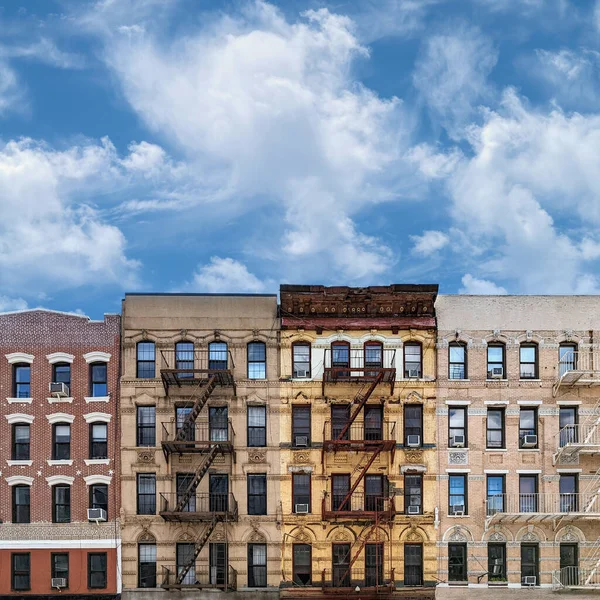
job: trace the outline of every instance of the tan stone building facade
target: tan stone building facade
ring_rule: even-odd
[[[439,296],[436,305],[438,325],[437,421],[440,524],[438,541],[439,563],[437,595],[441,598],[519,593],[534,595],[577,589],[582,594],[600,584],[600,464],[599,399],[600,387],[600,311],[597,297],[521,296]]]
[[[281,598],[314,598],[348,595],[359,598],[404,596],[432,597],[437,573],[436,522],[435,333],[434,302],[438,286],[389,286],[362,288],[311,286],[281,286],[281,512],[283,519]]]
[[[121,406],[122,432],[122,488],[123,596],[146,597],[173,593],[196,596],[205,590],[237,593],[253,589],[253,598],[277,590],[280,582],[281,510],[279,483],[279,373],[277,297],[255,295],[130,295],[123,302]]]

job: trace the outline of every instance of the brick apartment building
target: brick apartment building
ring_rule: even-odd
[[[120,534],[117,520],[119,508],[119,439],[118,410],[120,346],[120,315],[105,315],[103,322],[78,315],[37,309],[0,314],[0,597],[116,598],[120,591]]]

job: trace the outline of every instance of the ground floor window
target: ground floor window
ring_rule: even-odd
[[[448,555],[449,581],[467,581],[467,543],[460,543],[456,544],[448,544]]]

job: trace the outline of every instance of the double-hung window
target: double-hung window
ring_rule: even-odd
[[[30,523],[30,486],[26,485],[14,485],[12,488],[12,499],[13,503],[12,520],[13,523]]]
[[[175,367],[177,371],[177,379],[190,379],[194,378],[194,344],[191,342],[182,341],[175,344]]]
[[[420,343],[416,342],[409,342],[404,345],[404,378],[421,378],[423,373],[422,370],[422,347]]]
[[[11,577],[12,589],[16,591],[23,591],[31,589],[31,568],[30,553],[12,553],[11,556]]]
[[[501,449],[505,448],[505,413],[504,409],[498,409],[494,408],[487,411],[487,438],[486,447],[492,449]]]
[[[467,581],[467,543],[450,543],[448,546],[448,555],[449,581],[456,581],[463,582]]]
[[[311,508],[310,504],[311,498],[311,477],[310,473],[293,473],[292,476],[293,503],[292,510],[293,513],[311,513]]]
[[[449,379],[456,380],[467,379],[467,350],[465,344],[457,342],[453,342],[449,344]]]
[[[52,460],[70,460],[71,430],[70,424],[62,423],[62,424],[53,424],[53,437]]]
[[[219,442],[224,442],[229,440],[228,433],[228,406],[220,406],[218,407],[209,407],[209,425],[210,441]]]
[[[577,407],[559,407],[559,418],[560,446],[562,447],[570,443],[576,443],[578,440],[578,428],[577,424],[578,420],[578,412]]]
[[[404,445],[410,447],[419,447],[423,445],[423,406],[418,404],[409,404],[404,406]]]
[[[578,357],[577,350],[577,346],[573,343],[562,343],[559,347],[559,375],[563,376],[566,372],[576,370],[577,368],[577,361]]]
[[[468,447],[467,436],[467,422],[468,410],[466,406],[449,406],[449,447]]]
[[[293,544],[293,581],[295,585],[302,586],[309,586],[312,582],[312,561],[311,546],[308,544]]]
[[[267,545],[253,543],[248,545],[248,587],[266,587],[267,583]]]
[[[292,363],[293,361],[292,376],[295,378],[311,378],[311,367],[310,363],[311,355],[311,345],[307,342],[297,342],[292,344]]]
[[[146,341],[144,342],[138,342],[137,347],[137,363],[136,374],[137,378],[155,378],[155,363],[156,359],[155,354],[155,343]]]
[[[15,364],[13,367],[13,394],[15,398],[31,398],[31,366],[28,364]]]
[[[176,435],[179,436],[181,441],[195,441],[196,426],[195,421],[188,421],[188,418],[193,409],[190,405],[185,407],[176,407],[175,411]]]
[[[294,447],[308,447],[311,443],[311,405],[292,405],[292,443]]]
[[[69,485],[56,485],[52,487],[53,497],[53,523],[69,523],[71,520],[71,489]]]
[[[531,544],[525,544],[521,543],[521,578],[522,584],[531,585],[532,582],[535,585],[540,585],[539,569],[539,546],[537,543]]]
[[[67,389],[70,389],[71,381],[71,365],[68,363],[57,363],[53,365],[53,382],[58,383],[64,383],[67,387]]]
[[[91,397],[104,397],[108,396],[107,371],[107,365],[104,361],[90,364],[91,384]]]
[[[467,476],[464,474],[457,474],[451,473],[449,476],[449,503],[448,514],[453,515],[468,514],[467,495]]]
[[[66,583],[66,588],[70,587],[69,586],[69,553],[51,553],[51,574],[52,578],[60,578],[65,579]]]
[[[487,475],[487,515],[490,516],[499,512],[504,512],[505,486],[505,479],[504,475]]]
[[[137,514],[146,515],[154,515],[156,512],[156,475],[152,473],[137,473]]]
[[[538,424],[537,413],[537,409],[533,408],[521,408],[520,412],[519,431],[519,448],[538,448],[537,434]]]
[[[538,379],[538,349],[537,344],[521,344],[519,349],[520,361],[520,379]]]
[[[526,512],[538,512],[538,479],[537,475],[521,475],[519,477],[519,512],[523,513]]]
[[[248,406],[247,413],[248,424],[247,429],[248,446],[253,447],[259,447],[266,446],[266,406]]]
[[[247,481],[248,505],[248,515],[267,515],[267,479],[266,474],[247,474]]]
[[[108,458],[108,451],[107,444],[108,434],[107,429],[108,427],[106,423],[102,422],[100,423],[91,423],[89,428],[90,432],[90,459],[104,459]]]
[[[88,588],[95,589],[102,589],[107,587],[107,553],[88,553]]]
[[[156,408],[153,406],[137,406],[137,446],[141,447],[144,446],[150,447],[156,445]]]
[[[577,512],[579,508],[578,483],[578,475],[575,473],[561,473],[559,482],[560,504],[560,512]]]
[[[90,498],[89,501],[89,508],[96,508],[103,509],[107,515],[108,519],[108,485],[104,484],[94,484],[90,486],[89,491]]]
[[[421,474],[405,474],[404,479],[404,496],[405,514],[422,514],[423,510],[422,497],[422,486],[423,480]]]
[[[228,367],[228,350],[227,343],[223,342],[211,342],[209,345],[209,370],[226,370]]]
[[[12,460],[30,460],[30,424],[14,424],[12,427],[13,440],[12,449]]]
[[[138,546],[138,587],[143,588],[156,588],[156,564],[157,560],[156,545],[155,543],[140,543]]]
[[[247,348],[247,354],[248,376],[249,379],[266,379],[266,343],[257,341],[248,343]]]
[[[487,379],[506,379],[505,356],[505,348],[504,344],[498,343],[488,344],[487,351]]]
[[[488,581],[493,582],[507,581],[506,556],[506,543],[488,543]]]

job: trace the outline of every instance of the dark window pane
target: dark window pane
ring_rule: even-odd
[[[137,378],[155,378],[155,346],[154,342],[139,342],[137,345]]]
[[[156,442],[156,410],[154,406],[141,406],[137,408],[137,446],[155,446]]]

